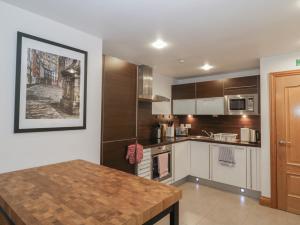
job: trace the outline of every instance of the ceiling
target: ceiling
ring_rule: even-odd
[[[300,0],[184,0],[55,0],[4,0],[7,2],[92,34],[103,38],[104,53],[124,59],[139,64],[147,64],[153,66],[158,74],[176,77],[188,77],[208,74],[198,68],[207,62],[216,67],[208,73],[222,73],[250,69],[259,67],[259,57],[280,54],[300,50]],[[159,50],[151,48],[151,42],[155,41],[158,37],[169,43],[167,48]],[[184,59],[185,63],[179,63],[178,59]]]

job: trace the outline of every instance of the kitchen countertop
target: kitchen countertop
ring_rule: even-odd
[[[179,137],[171,138],[159,139],[139,140],[139,144],[143,145],[144,148],[156,147],[164,145],[172,144],[185,141],[194,141],[205,142],[221,144],[236,145],[240,146],[255,147],[261,147],[260,141],[259,143],[241,142],[241,141],[237,139],[235,142],[231,142],[219,141],[206,137],[200,136],[189,136],[187,137]]]
[[[169,186],[153,181],[134,176],[123,172],[80,160],[75,160],[51,165],[3,174],[0,175],[0,206],[4,211],[16,225],[44,225],[48,224],[67,225],[75,225],[79,224],[92,225],[139,225],[143,224],[166,209],[178,202],[182,195],[181,190],[175,187]]]

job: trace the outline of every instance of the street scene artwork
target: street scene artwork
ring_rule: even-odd
[[[80,96],[80,61],[78,60],[65,57],[29,48],[27,51],[28,54],[27,59],[27,74],[26,97],[26,119],[56,119],[79,118]]]
[[[14,133],[33,132],[82,129],[86,129],[86,99],[87,59],[87,52],[79,49],[27,34],[18,32],[17,45],[16,89],[15,104],[15,118]]]

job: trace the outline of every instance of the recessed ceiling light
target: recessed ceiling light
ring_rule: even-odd
[[[200,68],[203,70],[208,71],[214,68],[213,66],[207,63]]]
[[[158,49],[162,49],[166,47],[167,47],[168,44],[164,41],[160,39],[159,39],[154,42],[152,44],[153,47]]]
[[[183,59],[179,59],[178,62],[180,63],[184,63],[186,61]]]

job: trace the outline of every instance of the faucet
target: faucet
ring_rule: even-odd
[[[208,137],[212,139],[214,134],[212,133],[214,132],[209,132],[205,130],[202,130],[202,132],[206,134]]]

